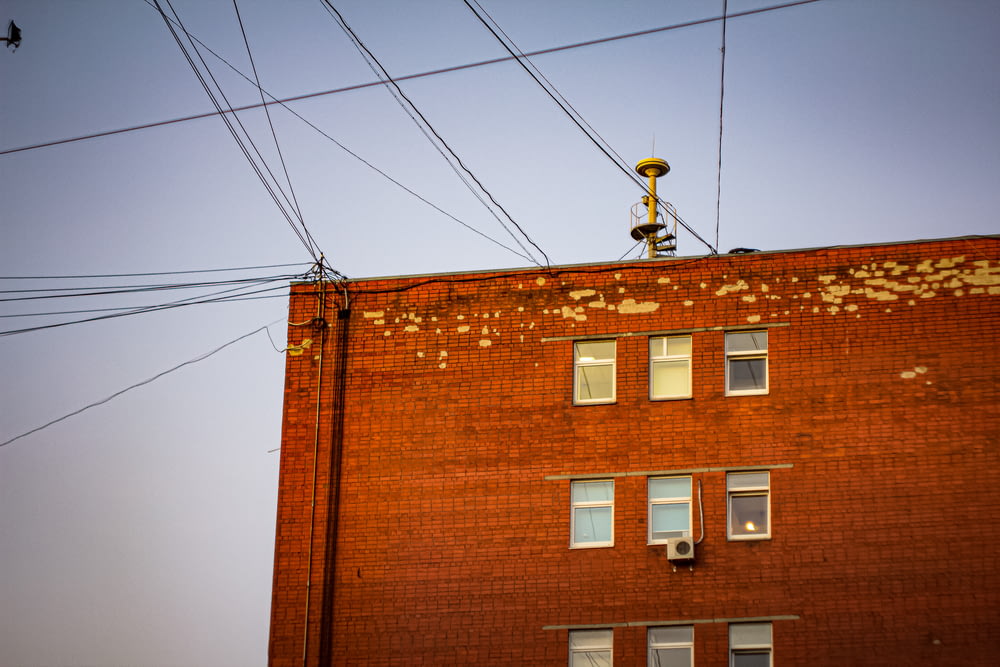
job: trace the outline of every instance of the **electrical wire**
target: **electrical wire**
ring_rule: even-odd
[[[473,7],[468,0],[463,0],[464,4],[511,55],[512,57],[550,97],[564,113],[577,127],[629,180],[637,184],[647,196],[653,197],[666,208],[666,203],[659,197],[650,192],[647,185],[621,156],[592,127],[565,99],[562,95],[517,46],[495,21],[477,2],[482,14]],[[678,216],[674,215],[680,225],[705,245],[713,254],[717,253],[716,248],[705,240],[690,226]],[[498,34],[497,29],[503,34],[506,40]]]
[[[246,289],[245,285],[207,295],[201,295],[180,300],[147,306],[136,307],[132,309],[99,316],[30,327],[0,331],[0,337],[9,336],[91,322],[101,321],[121,317],[143,314],[193,305],[243,300],[247,297],[264,293],[287,289],[287,282],[278,286],[231,294],[237,290]]]
[[[0,298],[0,302],[11,302],[61,298],[102,296],[182,289],[194,289],[226,285],[245,284],[250,284],[280,280],[288,280],[298,278],[302,274],[287,274],[283,275],[194,283],[160,284],[134,285],[126,286],[42,288],[0,291],[0,293],[75,292],[75,293],[46,294],[24,297]],[[96,291],[80,292],[76,290],[100,290]]]
[[[230,69],[273,101],[264,103],[265,108],[272,104],[277,104],[296,117],[319,134],[336,145],[340,149],[409,194],[472,232],[528,261],[533,261],[530,257],[515,250],[480,231],[443,209],[406,186],[359,155],[301,115],[284,101],[278,98],[260,86],[259,81],[255,81],[241,71],[195,36],[189,33],[189,37]],[[237,107],[237,111],[249,108],[255,108],[262,105],[257,105],[250,107]],[[155,8],[152,0],[144,0],[148,6]]]
[[[416,124],[416,119],[410,112],[414,112],[421,122],[417,123],[423,133],[439,150],[443,147],[455,162],[445,159],[456,172],[455,163],[475,183],[478,188],[534,248],[545,258],[546,266],[552,265],[550,259],[541,247],[533,240],[468,167],[417,107],[405,94],[400,86],[388,73],[382,64],[359,38],[330,0],[320,0],[324,6],[362,55],[377,76],[381,73],[397,101],[407,112]],[[526,253],[531,257],[531,253],[509,229],[495,212],[482,200],[464,177],[460,178],[494,216],[503,227]],[[427,135],[425,128],[437,139],[437,144]],[[536,264],[541,264],[532,257]]]
[[[159,373],[145,380],[136,383],[114,393],[103,399],[96,401],[76,410],[0,443],[0,447],[8,445],[22,438],[40,431],[79,414],[87,410],[104,404],[127,392],[150,383],[164,376],[174,372],[186,366],[205,360],[232,345],[261,331],[285,319],[280,318],[225,343],[214,349]]]
[[[245,271],[275,268],[285,268],[308,265],[308,262],[292,263],[229,268],[206,269],[179,271],[157,272],[106,274],[71,275],[37,276],[0,276],[0,280],[41,280],[109,278],[177,275],[205,273]]]
[[[220,113],[216,111],[197,114],[67,138],[1,150],[0,155],[33,150],[173,124],[212,117]],[[649,29],[600,38],[532,51],[525,54],[530,57],[549,54],[650,35],[662,32],[693,27],[723,20],[720,16],[696,20]],[[501,57],[396,77],[396,82],[416,79],[486,66],[509,61],[514,57]],[[360,84],[277,99],[266,104],[282,104],[383,85],[387,83],[384,79]],[[814,3],[822,0],[799,0],[730,14],[729,19],[739,18]],[[232,113],[259,108],[262,104],[256,103],[237,107],[223,113]]]
[[[717,181],[716,221],[715,230],[715,246],[718,247],[719,241],[721,202],[722,153],[723,147],[723,132],[726,54],[726,34],[728,7],[728,0],[723,0],[723,16],[721,24],[721,50],[719,124],[718,158]]]
[[[266,102],[246,32],[238,7],[237,0],[233,0],[234,9],[238,20],[243,40],[254,77],[254,84],[260,94],[261,104],[264,110],[275,146],[285,177],[291,197],[294,210],[300,223],[315,246],[315,242],[305,227],[301,208],[297,200],[294,190],[270,114],[269,107]]]
[[[281,194],[287,204],[291,207],[291,202],[279,184],[228,100],[194,42],[188,37],[188,42],[226,105],[230,113],[226,115],[222,106],[175,29],[173,24],[167,17],[158,0],[153,0],[165,24],[212,103],[250,165],[285,219],[312,258],[318,263],[321,253],[309,236],[303,221],[299,222],[306,234],[300,231],[292,216],[281,202],[276,191]],[[173,15],[176,23],[187,37],[189,34],[169,0],[165,0]],[[260,166],[253,158],[246,144],[249,144],[260,160]],[[246,143],[234,127],[234,122],[239,126],[246,138]],[[271,177],[271,181],[264,177],[264,170]]]

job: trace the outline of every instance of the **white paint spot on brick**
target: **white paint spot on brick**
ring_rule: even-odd
[[[904,379],[911,379],[916,377],[916,373],[913,371],[904,371],[900,373],[900,377]]]
[[[458,320],[464,320],[465,318],[465,316],[461,314],[458,314],[457,317]]]
[[[489,333],[489,328],[485,326],[484,326],[481,331],[481,334],[484,335],[488,335]]]
[[[825,284],[829,285],[832,281],[836,279],[836,275],[832,274],[826,275],[821,275],[817,277],[817,280]]]
[[[624,299],[617,309],[620,313],[633,314],[653,312],[659,308],[660,304],[655,302],[642,302],[638,303],[633,299]]]
[[[482,347],[488,347],[492,345],[492,341],[489,339],[480,339],[479,342],[479,346]]]
[[[446,362],[442,362],[438,364],[439,369],[446,369],[447,365],[447,363]]]
[[[744,290],[749,290],[749,284],[742,280],[737,280],[736,283],[729,285],[723,285],[714,293],[718,296],[723,296],[727,294]]]
[[[539,286],[543,286],[547,282],[546,281],[544,277],[538,277],[535,282]]]
[[[467,325],[464,325],[457,327],[457,332],[460,333],[465,333],[469,331],[470,327]]]
[[[406,332],[415,332],[419,331],[419,327],[415,325],[409,325],[402,329]]]
[[[659,277],[657,281],[658,284],[669,284],[670,282],[670,278],[668,277]]]
[[[615,272],[614,277],[616,280],[620,280],[622,275],[621,273],[616,273]]]
[[[924,374],[928,371],[927,367],[921,366],[916,366],[914,369],[915,372],[919,374]]]
[[[383,319],[378,319],[373,322],[376,325],[383,325],[385,324],[385,320]]]
[[[444,350],[441,350],[439,353],[439,358],[444,358],[448,357],[448,352]]]
[[[745,295],[741,297],[741,300],[745,302],[752,303],[756,301],[756,296],[751,294],[749,295]]]
[[[692,306],[694,302],[691,300],[685,300],[683,303],[684,306]]]
[[[386,330],[383,335],[387,337],[392,335],[392,333],[390,330]]]
[[[425,353],[421,351],[417,351],[415,355],[419,358],[424,358],[425,354]]]
[[[707,286],[708,285],[704,282],[702,282],[698,285],[701,289],[705,289]]]
[[[791,282],[794,283],[798,282],[799,278],[794,276],[793,275],[790,279]]]
[[[363,317],[371,319],[372,318],[380,318],[384,317],[384,311],[363,311]]]
[[[569,292],[569,296],[578,302],[582,298],[592,296],[596,294],[596,290],[590,289],[584,289],[582,290],[577,290]]]
[[[835,315],[840,311],[840,307],[836,305],[832,305],[827,309],[830,314]]]
[[[588,307],[593,308],[605,308],[607,303],[603,300],[592,301],[588,303]]]
[[[760,315],[751,315],[746,317],[746,319],[748,323],[756,323],[760,321],[761,317]]]
[[[849,312],[853,312],[858,310],[858,306],[854,304],[850,304],[845,306],[845,311]]]
[[[443,332],[442,331],[440,328],[436,328],[435,333],[439,335]]]
[[[518,307],[518,312],[524,312],[524,307]]]

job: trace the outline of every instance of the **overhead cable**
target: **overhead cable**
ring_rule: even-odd
[[[157,276],[223,272],[246,271],[275,268],[284,268],[309,265],[308,262],[292,263],[229,268],[202,269],[196,270],[152,272],[108,274],[66,275],[40,276],[0,276],[0,280],[43,280],[66,279],[84,279]]]
[[[647,184],[636,174],[628,163],[599,135],[565,99],[554,86],[533,64],[524,52],[519,49],[513,41],[487,12],[476,2],[479,11],[470,4],[469,0],[463,0],[464,4],[511,55],[514,59],[549,96],[586,137],[631,181],[636,184],[650,197],[656,196],[648,189]],[[691,227],[678,216],[675,216],[679,224],[700,241],[713,253],[717,252],[716,248],[705,240]],[[657,195],[656,200],[666,205]],[[502,38],[497,31],[504,33]]]
[[[425,127],[437,140],[437,144],[424,132],[425,136],[439,148],[443,147],[466,175],[475,183],[478,188],[533,247],[541,253],[547,266],[552,264],[549,257],[541,248],[524,230],[475,175],[404,92],[397,82],[390,76],[384,66],[356,34],[330,0],[320,0],[365,59],[377,76],[383,76],[387,87],[391,86],[395,98],[408,112],[412,111],[421,120],[418,124],[423,132]],[[502,226],[530,257],[531,253],[511,231],[495,212],[480,196],[480,201],[486,206]],[[468,181],[462,178],[463,182],[475,193]],[[410,118],[417,122],[416,118],[411,113]],[[454,168],[454,164],[446,158],[449,164]],[[534,260],[536,264],[541,265],[538,261]]]
[[[231,340],[211,350],[163,371],[149,378],[131,385],[108,396],[46,423],[0,443],[0,447],[8,445],[20,439],[77,415],[85,411],[106,403],[127,392],[150,383],[164,376],[174,372],[186,366],[205,360],[230,346],[263,330],[267,330],[268,327],[286,319],[282,317],[256,329]]]
[[[717,192],[715,238],[715,244],[718,248],[719,237],[721,202],[722,153],[723,145],[723,130],[724,108],[726,49],[726,33],[728,0],[723,0],[723,18],[721,24],[721,66],[720,70],[719,123],[718,158],[717,179]]]
[[[300,114],[287,104],[269,92],[256,81],[245,74],[191,33],[187,35],[225,65],[272,100],[264,105],[278,104],[315,131],[352,157],[390,182],[417,199],[472,232],[484,238],[494,244],[528,261],[533,261],[529,256],[512,248],[477,229],[430,201],[388,174],[355,152]],[[149,5],[155,8],[152,0],[143,0]]]
[[[291,206],[290,200],[278,183],[263,157],[232,107],[194,42],[190,38],[186,29],[169,0],[164,0],[170,8],[175,20],[171,23],[158,0],[153,0],[165,24],[200,83],[235,141],[277,207],[303,245],[315,261],[319,262],[320,251],[306,231],[306,236],[297,226],[292,216],[282,203],[275,190],[281,194],[287,204]],[[188,38],[189,43],[215,87],[230,113],[225,113],[222,105],[216,97],[216,93],[208,83],[175,29],[174,21]],[[246,140],[246,144],[233,125],[234,121],[240,127]],[[247,147],[248,142],[260,161],[259,166]],[[270,182],[264,175],[264,170],[271,176]],[[305,231],[304,220],[298,222]]]
[[[33,150],[174,124],[212,117],[221,113],[234,113],[259,108],[262,103],[255,103],[221,111],[207,112],[116,129],[18,147],[0,150],[1,155]],[[698,26],[722,20],[723,16],[717,16],[590,40],[526,52],[525,56],[532,57],[650,35],[656,33]],[[506,56],[395,77],[397,82],[433,76],[511,61],[514,57]],[[282,104],[372,87],[385,85],[387,81],[377,80],[370,82],[272,100],[263,104]],[[791,2],[729,14],[728,20],[814,3],[822,0],[798,0]]]

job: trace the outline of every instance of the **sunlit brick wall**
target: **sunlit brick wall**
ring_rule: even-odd
[[[772,618],[774,665],[910,664],[991,665],[1000,653],[1000,524],[993,518],[1000,501],[1000,408],[997,333],[1000,322],[1000,242],[994,237],[527,270],[353,281],[344,286],[294,285],[291,298],[271,633],[271,664],[406,665],[567,664],[567,631],[578,626],[613,627],[615,665],[646,665],[646,627],[665,622],[693,622],[695,665],[726,664],[729,619]],[[668,562],[663,545],[647,546],[647,473],[695,470],[694,537],[702,537],[693,566]],[[726,468],[770,469],[771,539],[758,541],[726,540]],[[614,480],[614,547],[570,550],[570,477],[597,474]],[[650,333],[680,331],[692,335],[692,398],[667,402],[648,399]],[[747,326],[768,332],[769,391],[766,395],[725,396],[725,333]],[[617,342],[615,403],[573,405],[573,339],[610,337]]]

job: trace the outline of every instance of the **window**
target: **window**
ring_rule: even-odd
[[[691,532],[691,477],[673,477],[671,478],[649,478],[648,483],[648,523],[649,527],[648,544],[665,544],[668,538],[690,536]]]
[[[693,667],[693,626],[669,626],[667,627],[653,627],[648,629],[648,667]]]
[[[569,667],[612,667],[612,651],[613,631],[609,629],[600,629],[598,630],[577,630],[569,632]]]
[[[571,547],[600,547],[613,545],[613,481],[609,480],[599,481],[572,481],[571,486]]]
[[[768,335],[766,331],[726,333],[726,395],[737,395],[766,394],[768,390],[768,361],[767,357]]]
[[[728,515],[728,538],[734,540],[766,539],[770,537],[769,512],[769,472],[727,473]]]
[[[772,629],[770,623],[744,623],[729,625],[730,639],[730,667],[771,667],[772,651]]]
[[[691,336],[674,336],[672,337],[656,337],[650,339],[650,399],[666,399],[687,398],[691,397]]]
[[[615,401],[615,383],[616,369],[615,365],[616,347],[615,341],[591,341],[574,343],[574,404],[608,403]]]

